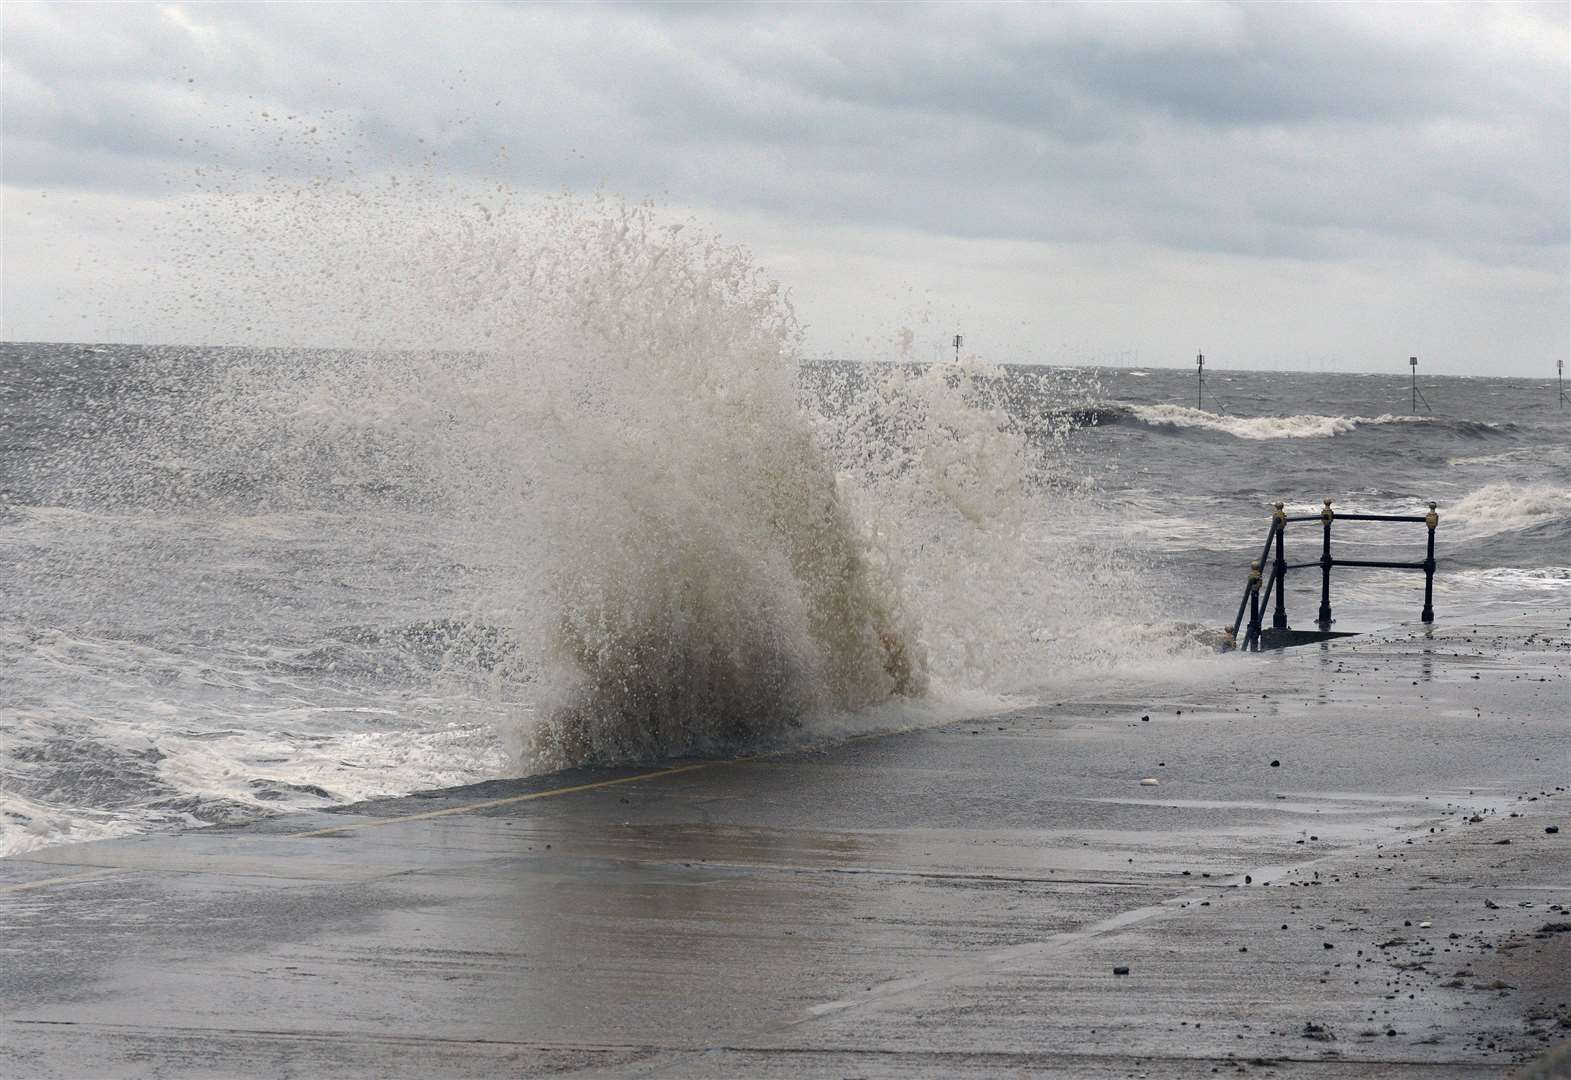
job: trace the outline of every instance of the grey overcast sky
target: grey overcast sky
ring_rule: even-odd
[[[1550,374],[1571,340],[1571,53],[1566,2],[1534,4],[1175,3],[787,5],[8,3],[3,7],[3,337],[14,340],[145,340],[178,333],[133,319],[162,280],[139,265],[212,169],[224,170],[233,198],[268,174],[320,166],[284,144],[308,125],[332,130],[346,170],[371,177],[422,163],[472,179],[499,172],[521,193],[596,189],[658,201],[749,247],[791,289],[813,353],[879,357],[897,328],[920,311],[919,352],[960,329],[979,354],[996,361],[1187,364],[1202,347],[1216,366],[1402,371],[1412,353],[1433,373]],[[178,335],[220,334],[196,324]]]

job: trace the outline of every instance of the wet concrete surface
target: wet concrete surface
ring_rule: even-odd
[[[1571,1033],[1571,642],[1563,616],[1538,614],[1492,626],[1401,632],[1237,661],[1220,678],[1161,693],[1066,701],[808,752],[503,781],[262,823],[55,848],[0,862],[0,1075],[11,1077],[166,1076],[1173,1076],[1500,1077]]]

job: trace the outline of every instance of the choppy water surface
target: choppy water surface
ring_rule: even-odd
[[[1571,598],[1571,456],[1551,383],[1531,380],[1424,378],[1431,413],[1411,416],[1406,376],[1215,372],[1207,411],[1194,409],[1190,371],[801,363],[789,305],[739,252],[651,228],[636,212],[613,229],[591,214],[519,257],[530,267],[484,303],[508,309],[513,340],[450,348],[314,351],[3,344],[0,361],[0,852],[142,829],[220,821],[559,766],[801,742],[972,711],[1007,697],[1039,697],[1247,660],[1213,656],[1210,635],[1227,620],[1275,497],[1307,511],[1330,495],[1341,509],[1412,513],[1430,498],[1441,504],[1439,618],[1472,618]],[[1417,616],[1420,577],[1369,571],[1337,578],[1339,625],[1370,628]],[[1420,557],[1422,528],[1359,532],[1361,551]],[[1290,615],[1308,624],[1317,598],[1307,577],[1289,593]],[[1319,539],[1308,530],[1288,543],[1312,559]]]

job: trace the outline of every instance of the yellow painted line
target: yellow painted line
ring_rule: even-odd
[[[732,764],[750,759],[740,758],[731,760],[701,762],[643,774],[467,804],[429,812],[393,817],[364,820],[312,831],[288,834],[290,838],[311,838],[355,830],[437,818],[468,813],[480,810],[665,777],[718,766]]]
[[[98,868],[74,874],[8,885],[0,886],[0,894],[7,894],[84,881],[125,872],[122,868]]]

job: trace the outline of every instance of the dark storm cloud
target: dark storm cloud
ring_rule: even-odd
[[[1568,122],[1564,8],[1305,5],[794,6],[335,6],[330,5],[36,6],[6,18],[6,179],[9,184],[141,193],[189,184],[197,166],[308,175],[328,169],[408,169],[434,150],[445,169],[492,171],[504,143],[511,179],[533,187],[608,185],[627,194],[659,193],[686,204],[959,236],[1073,242],[1128,240],[1191,250],[1327,258],[1409,246],[1490,262],[1542,266],[1562,259],[1567,236]]]

